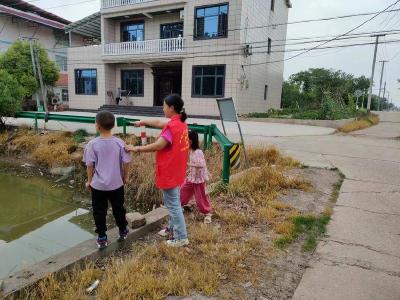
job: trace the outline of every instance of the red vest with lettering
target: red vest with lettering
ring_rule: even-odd
[[[189,147],[188,130],[187,123],[180,121],[180,115],[177,115],[172,118],[164,128],[161,134],[162,135],[165,130],[169,129],[172,135],[172,145],[170,145],[161,150],[157,151],[156,156],[156,186],[160,189],[171,189],[182,185],[185,180]]]

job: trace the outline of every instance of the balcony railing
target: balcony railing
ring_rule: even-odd
[[[167,54],[182,53],[186,51],[185,47],[185,43],[186,39],[178,36],[178,38],[151,40],[127,42],[104,44],[103,55],[108,56],[131,55],[145,54],[150,56],[153,55],[162,55]]]
[[[109,8],[127,5],[131,5],[149,2],[155,1],[157,0],[102,0],[101,3],[101,8]]]

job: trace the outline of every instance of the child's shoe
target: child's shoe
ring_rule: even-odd
[[[108,245],[108,240],[107,236],[103,236],[105,237],[98,237],[96,241],[97,246],[99,249],[103,249],[107,247]]]
[[[166,240],[166,245],[170,247],[180,247],[184,246],[189,245],[189,240],[187,239],[175,240],[177,239],[172,239],[167,241]]]
[[[165,227],[165,228],[159,231],[158,234],[159,235],[163,237],[168,237],[172,234],[171,230],[167,227]]]
[[[119,233],[119,237],[118,241],[125,241],[129,232],[129,230],[130,229],[126,228],[125,229],[121,231],[120,229]]]
[[[212,222],[212,215],[210,214],[206,214],[204,219],[204,223],[207,224],[211,224]]]

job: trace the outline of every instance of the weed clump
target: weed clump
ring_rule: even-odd
[[[344,125],[338,129],[340,131],[346,133],[363,129],[368,128],[375,125],[379,123],[380,120],[378,115],[373,114],[367,114],[351,122]]]

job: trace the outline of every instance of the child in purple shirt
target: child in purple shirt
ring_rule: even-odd
[[[93,213],[96,229],[96,233],[98,234],[97,245],[100,249],[108,246],[106,219],[109,200],[111,204],[113,213],[116,223],[119,228],[119,241],[125,240],[129,231],[127,227],[126,215],[126,211],[124,207],[124,185],[127,181],[129,172],[130,155],[124,150],[125,144],[122,140],[112,135],[111,131],[115,124],[115,118],[113,114],[103,110],[96,115],[96,129],[100,136],[90,141],[85,148],[83,160],[87,167],[87,173],[88,179],[86,185],[87,189],[91,189]]]

